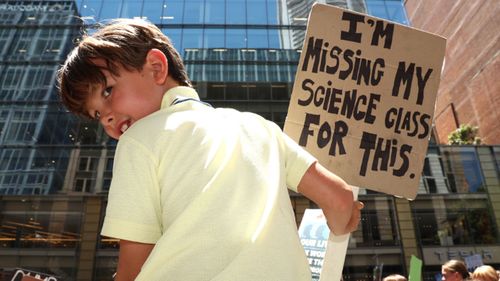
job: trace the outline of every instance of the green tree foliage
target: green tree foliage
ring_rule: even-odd
[[[481,139],[477,136],[478,131],[478,127],[467,124],[461,124],[459,128],[452,132],[448,135],[448,144],[453,145],[477,145],[481,143]]]

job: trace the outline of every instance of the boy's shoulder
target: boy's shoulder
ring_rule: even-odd
[[[161,134],[161,124],[164,123],[165,117],[159,110],[137,121],[131,126],[127,130],[120,138],[118,144],[120,144],[122,139],[129,139],[143,144],[147,144],[156,139],[157,139],[159,134]]]

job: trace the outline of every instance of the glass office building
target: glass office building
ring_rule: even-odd
[[[312,1],[300,0],[151,0],[8,1],[0,4],[0,276],[10,276],[19,268],[52,274],[62,280],[110,280],[116,266],[117,242],[98,235],[110,181],[116,142],[108,138],[98,124],[74,117],[59,105],[55,80],[56,71],[82,31],[92,33],[96,23],[119,17],[147,19],[161,28],[171,39],[182,55],[190,77],[202,99],[217,107],[231,107],[256,113],[283,126]],[[375,273],[407,273],[409,256],[413,254],[424,260],[424,277],[433,281],[440,264],[449,258],[479,253],[490,264],[500,264],[500,246],[498,238],[499,211],[493,202],[499,202],[500,188],[498,178],[500,163],[500,147],[460,147],[432,146],[428,152],[418,197],[412,202],[364,190],[360,196],[366,205],[360,227],[352,236],[344,270],[344,280],[374,280]],[[408,24],[402,0],[331,0],[322,2]],[[296,193],[291,198],[299,222],[305,208],[316,206]]]

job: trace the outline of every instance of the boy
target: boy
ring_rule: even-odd
[[[353,200],[352,190],[345,182],[319,165],[313,157],[289,138],[273,123],[251,113],[243,113],[230,109],[215,109],[200,101],[196,92],[192,89],[180,57],[167,38],[152,24],[135,20],[118,20],[102,28],[90,37],[85,37],[71,53],[59,71],[60,95],[68,110],[100,121],[109,136],[119,140],[116,151],[113,176],[102,234],[120,239],[120,249],[116,280],[267,280],[311,280],[308,264],[298,237],[294,216],[286,186],[301,193],[318,204],[323,209],[330,228],[336,234],[348,233],[356,229],[363,204]]]

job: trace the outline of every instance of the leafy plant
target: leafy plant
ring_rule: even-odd
[[[481,143],[481,139],[477,136],[478,131],[478,127],[467,124],[461,124],[459,128],[452,132],[448,135],[448,144],[453,145],[477,145]]]

